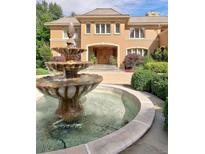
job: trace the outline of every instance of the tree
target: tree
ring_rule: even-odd
[[[48,57],[52,54],[48,53],[50,52],[49,45],[50,32],[47,26],[44,25],[45,22],[48,22],[59,19],[60,18],[63,16],[61,7],[59,6],[55,3],[49,3],[49,4],[45,1],[41,1],[43,2],[37,2],[36,7],[36,67],[45,67],[44,62],[49,59]],[[47,55],[49,56],[44,56]]]
[[[62,17],[62,10],[60,6],[59,6],[55,3],[50,3],[49,6],[49,11],[53,20],[57,20],[58,19],[61,17]]]

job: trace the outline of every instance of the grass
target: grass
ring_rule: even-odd
[[[44,75],[49,74],[48,70],[43,68],[36,68],[36,75]]]

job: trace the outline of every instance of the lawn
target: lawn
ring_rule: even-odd
[[[48,70],[46,69],[40,68],[36,68],[36,75],[44,75],[49,74]]]

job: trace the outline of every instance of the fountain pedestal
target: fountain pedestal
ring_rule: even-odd
[[[66,121],[73,121],[77,120],[80,115],[83,111],[83,108],[79,100],[67,99],[59,99],[59,105],[57,110],[56,111],[56,115],[60,118],[64,119]]]

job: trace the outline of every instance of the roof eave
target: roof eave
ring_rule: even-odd
[[[80,18],[120,18],[118,17],[123,18],[128,18],[131,16],[127,15],[79,15],[81,16],[77,16],[75,17],[79,19]]]
[[[69,23],[57,23],[47,22],[43,24],[46,26],[65,26],[71,24]],[[79,26],[81,24],[79,23],[73,23],[74,26]]]
[[[153,22],[148,22],[144,23],[143,21],[143,23],[137,22],[138,23],[134,22],[129,22],[128,25],[168,25],[168,23],[166,22],[157,22],[159,23]]]

